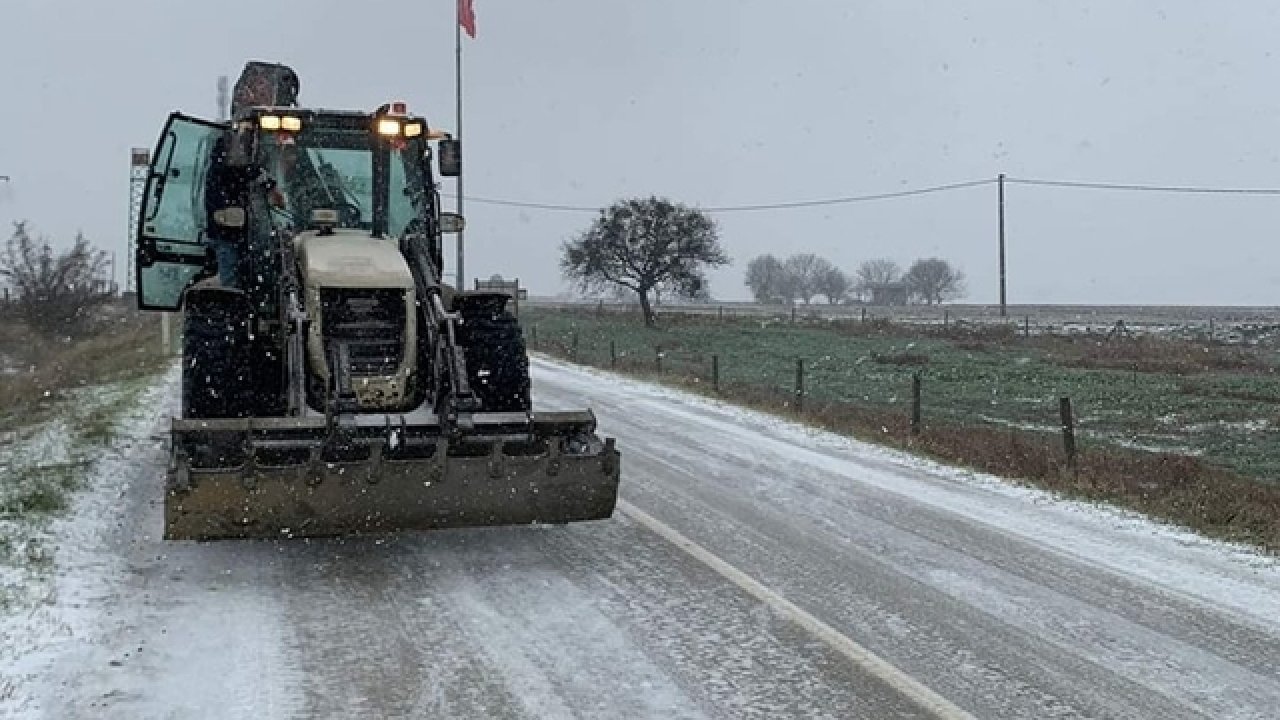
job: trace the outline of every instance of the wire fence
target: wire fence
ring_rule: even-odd
[[[1034,323],[1029,315],[1003,325],[945,318],[941,322],[906,323],[868,314],[837,318],[803,314],[741,315],[717,308],[693,314],[666,313],[659,328],[645,328],[639,315],[621,306],[598,305],[590,310],[529,309],[523,321],[529,349],[585,365],[653,378],[770,411],[779,411],[835,429],[881,434],[902,443],[933,430],[977,427],[1058,440],[1058,458],[1074,466],[1077,448],[1088,445],[1207,458],[1253,476],[1280,482],[1280,360],[1273,354],[1213,340],[1207,327],[1190,338],[1134,333],[1124,323],[1086,332],[1062,332],[1060,324]]]

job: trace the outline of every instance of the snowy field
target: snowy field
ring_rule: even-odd
[[[811,305],[796,305],[796,316],[803,318],[844,319],[879,318],[907,324],[934,325],[961,323],[982,326],[1012,324],[1021,330],[1024,326],[1033,334],[1050,333],[1064,335],[1108,333],[1121,321],[1131,333],[1188,338],[1204,338],[1211,332],[1216,340],[1232,344],[1280,346],[1280,306],[1121,306],[1099,305],[1010,305],[1002,317],[998,305],[963,304],[887,306],[833,305],[815,302]],[[659,313],[737,316],[772,316],[790,314],[790,307],[752,303],[711,301],[703,304],[675,304],[658,307]],[[568,301],[536,298],[526,303],[527,307],[572,309],[601,308],[608,312],[636,312],[635,307],[611,303],[600,306],[594,301]]]

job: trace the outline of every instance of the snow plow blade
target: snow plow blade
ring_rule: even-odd
[[[523,414],[476,414],[459,422],[460,430],[446,437],[434,416],[359,414],[331,423],[324,418],[173,419],[173,449],[165,501],[165,538],[180,540],[330,536],[455,527],[543,523],[554,524],[609,518],[615,509],[621,460],[612,438],[601,440],[595,433],[595,416],[588,411]]]

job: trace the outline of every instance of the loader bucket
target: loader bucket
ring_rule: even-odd
[[[616,503],[621,461],[612,437],[603,441],[594,434],[595,418],[588,412],[475,415],[461,423],[462,431],[446,438],[434,416],[358,415],[334,423],[323,418],[173,419],[173,453],[165,502],[165,538],[191,540],[346,535],[453,527],[542,523],[559,524],[610,517]]]

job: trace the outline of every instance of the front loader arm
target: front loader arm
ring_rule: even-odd
[[[424,319],[423,355],[432,359],[434,401],[438,413],[453,423],[460,412],[473,412],[479,409],[480,403],[470,387],[463,349],[457,343],[457,324],[461,318],[445,306],[439,272],[432,260],[423,236],[411,234],[402,239],[401,247],[414,278],[419,307]]]

